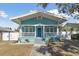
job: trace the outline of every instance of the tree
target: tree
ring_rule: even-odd
[[[45,9],[47,7],[48,3],[39,3],[37,4]]]
[[[55,4],[58,8],[58,11],[61,13],[63,13],[73,16],[73,14],[75,18],[79,19],[79,5],[78,3],[57,3]],[[39,3],[38,5],[44,8],[44,9],[50,4],[48,3]],[[78,13],[78,14],[74,14],[77,13]]]

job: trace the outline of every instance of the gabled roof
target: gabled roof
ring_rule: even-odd
[[[52,19],[53,19],[64,22],[65,20],[66,22],[66,18],[64,17],[58,16],[54,14],[47,12],[33,12],[35,13],[31,13],[18,16],[10,18],[13,20],[11,21],[13,21],[19,24],[20,24],[21,21],[31,18],[38,16],[41,16],[46,17]]]

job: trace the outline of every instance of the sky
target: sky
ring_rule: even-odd
[[[13,30],[18,28],[19,25],[13,22],[10,18],[16,16],[22,15],[23,14],[30,13],[32,11],[36,10],[47,11],[53,13],[58,14],[57,6],[54,4],[49,4],[46,9],[44,9],[36,4],[34,3],[0,3],[0,26],[3,27],[11,27]],[[67,16],[67,17],[69,16],[65,15],[63,16]],[[71,21],[70,20],[70,22],[71,22]]]

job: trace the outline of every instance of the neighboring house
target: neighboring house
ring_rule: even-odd
[[[70,29],[73,28],[73,34],[78,33],[79,33],[79,23],[68,23],[62,28],[65,29],[68,31],[72,30]]]
[[[6,41],[18,41],[19,33],[20,32],[14,31],[13,31],[9,33],[7,32],[3,32],[3,36],[2,34],[3,39],[1,40]]]
[[[4,27],[0,27],[0,41],[4,40],[3,39],[3,33],[5,32],[10,33],[12,31],[11,28]],[[7,39],[10,39],[10,35],[9,38]]]
[[[34,12],[36,13],[32,13],[19,16],[11,18],[13,21],[20,25],[20,29],[19,30],[20,34],[19,38],[20,42],[27,42],[28,39],[31,43],[34,43],[36,41],[42,41],[44,39],[45,42],[47,42],[51,37],[59,34],[59,25],[60,27],[62,23],[66,21],[66,18],[55,15],[47,12]]]
[[[11,28],[5,27],[0,27],[0,41],[9,41],[18,40],[19,34],[17,31],[12,31]]]

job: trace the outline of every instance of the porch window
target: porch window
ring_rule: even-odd
[[[45,32],[49,32],[49,27],[45,27]]]
[[[46,26],[45,28],[45,32],[54,32],[54,27],[52,26]]]
[[[23,29],[23,32],[34,32],[35,28],[34,30],[34,26],[25,26],[21,29]]]
[[[33,26],[29,26],[28,28],[28,32],[33,32]]]
[[[57,32],[57,27],[54,27],[54,32]]]
[[[57,29],[57,27],[53,26],[45,26],[45,36],[48,37],[46,36],[51,36],[56,35]]]
[[[34,30],[35,32],[35,27],[33,26],[25,26],[23,27],[22,28],[22,32],[23,30],[22,35],[25,36],[34,36],[35,34]]]
[[[55,29],[52,27],[50,27],[50,32],[55,32],[53,30]]]

